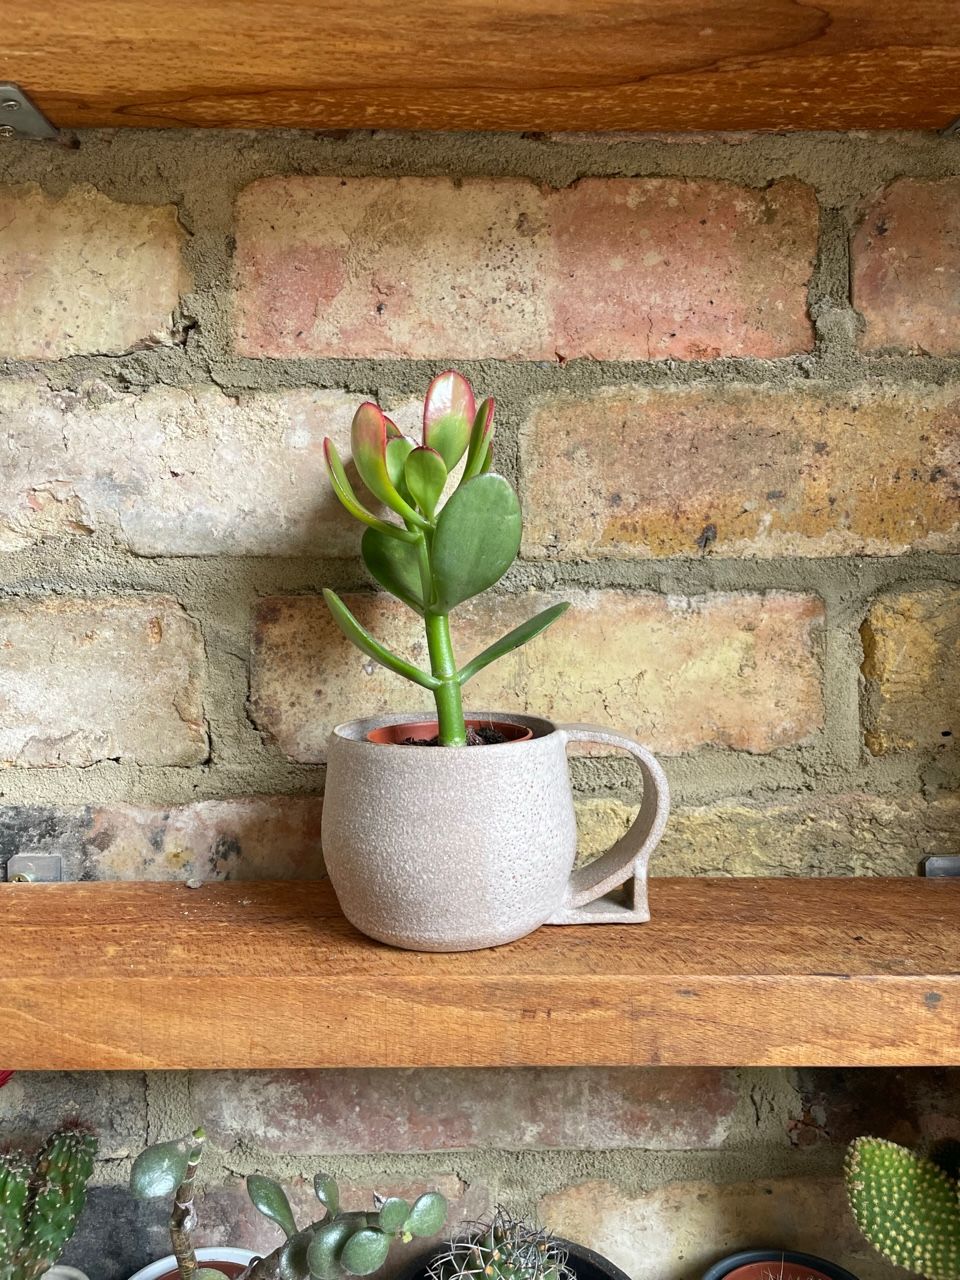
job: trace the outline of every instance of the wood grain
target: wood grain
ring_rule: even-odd
[[[4,19],[3,76],[21,84],[59,127],[131,125],[166,126],[550,130],[745,130],[895,128],[943,128],[960,114],[960,5],[957,0],[822,0],[817,4],[787,0],[504,0],[356,0],[348,5],[317,4],[311,0],[199,0],[182,13],[150,0],[39,0],[10,8]]]
[[[587,1065],[960,1065],[960,882],[912,880],[655,879],[650,925],[547,928],[506,948],[456,955],[409,953],[385,947],[360,935],[345,921],[327,884],[212,884],[196,890],[169,884],[4,885],[0,890],[0,931],[6,956],[0,983],[0,1067],[27,1069],[142,1069],[212,1067]]]

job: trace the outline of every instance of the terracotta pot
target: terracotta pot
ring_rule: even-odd
[[[434,721],[404,722],[382,725],[369,731],[366,736],[368,741],[383,744],[405,744],[408,738],[431,740],[439,734],[439,723]],[[533,736],[532,729],[528,726],[505,721],[497,723],[490,720],[474,719],[465,720],[466,727],[477,731],[494,727],[508,741],[525,741]]]
[[[235,1280],[258,1255],[248,1250],[224,1247],[197,1248],[196,1253],[198,1261],[219,1268],[231,1280]],[[179,1280],[179,1272],[173,1254],[147,1266],[138,1271],[130,1280]]]
[[[345,915],[360,931],[392,945],[424,951],[459,951],[494,946],[520,938],[543,924],[620,923],[648,921],[647,863],[662,834],[670,804],[666,778],[654,757],[635,740],[591,726],[555,724],[535,717],[471,712],[471,720],[518,725],[531,731],[530,739],[480,747],[442,748],[370,742],[370,732],[410,721],[401,715],[340,724],[330,737],[321,837],[327,869]],[[637,759],[643,778],[643,803],[633,826],[611,850],[575,873],[576,827],[566,756],[569,741],[585,741],[626,749]],[[632,878],[626,903],[606,896]]]
[[[851,1273],[831,1262],[813,1255],[789,1251],[775,1250],[754,1250],[737,1253],[722,1260],[705,1272],[704,1280],[857,1280]]]

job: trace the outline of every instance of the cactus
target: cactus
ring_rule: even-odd
[[[33,1164],[20,1152],[0,1154],[0,1280],[37,1280],[57,1262],[73,1233],[85,1202],[87,1182],[92,1174],[97,1144],[95,1138],[77,1127],[66,1127],[50,1136]]]
[[[930,1280],[960,1280],[960,1185],[930,1160],[892,1142],[871,1138],[858,1138],[849,1147],[845,1164],[845,1175],[850,1203],[857,1225],[870,1244],[890,1261]]]
[[[498,1207],[491,1222],[475,1228],[467,1234],[452,1241],[446,1251],[433,1260],[429,1270],[429,1280],[574,1280],[574,1274],[566,1264],[567,1254],[558,1241],[544,1231],[511,1217],[502,1207]]]
[[[440,746],[461,746],[468,742],[462,707],[462,686],[491,662],[537,636],[569,606],[559,603],[528,619],[459,669],[455,660],[449,625],[450,610],[497,583],[519,554],[522,524],[519,500],[507,479],[492,471],[494,400],[487,397],[477,408],[471,384],[457,372],[447,370],[430,383],[424,403],[422,442],[407,439],[375,403],[363,403],[354,415],[351,437],[353,464],[373,498],[400,518],[401,523],[378,517],[358,499],[332,441],[324,440],[324,456],[333,491],[348,512],[367,527],[361,542],[361,555],[374,580],[423,617],[431,670],[426,671],[389,650],[365,629],[333,591],[324,590],[325,600],[342,632],[365,654],[388,669],[431,691],[436,702]],[[441,500],[450,475],[462,460],[464,466],[457,486],[444,505]]]
[[[446,1199],[437,1192],[427,1192],[411,1204],[402,1199],[376,1197],[373,1212],[341,1212],[338,1184],[328,1174],[318,1173],[314,1180],[314,1192],[324,1212],[318,1220],[299,1230],[284,1189],[275,1181],[254,1173],[247,1178],[247,1190],[254,1208],[282,1230],[286,1240],[271,1253],[251,1263],[240,1280],[339,1280],[372,1274],[384,1264],[393,1243],[436,1234],[443,1227],[447,1210]],[[224,1280],[218,1269],[198,1266],[192,1239],[198,1221],[194,1201],[194,1180],[202,1158],[205,1136],[201,1128],[185,1139],[149,1146],[134,1161],[130,1187],[140,1199],[174,1196],[169,1229],[181,1280]],[[0,1280],[8,1279],[0,1270]]]

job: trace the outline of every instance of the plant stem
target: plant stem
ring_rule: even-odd
[[[439,737],[441,746],[466,746],[466,735],[462,705],[461,688],[450,635],[448,614],[427,614],[424,619],[432,673],[441,681],[440,687],[433,691],[438,715]]]
[[[194,1143],[184,1178],[176,1192],[170,1224],[171,1241],[181,1280],[192,1280],[199,1268],[192,1242],[192,1234],[197,1220],[194,1206],[195,1176],[201,1160],[205,1134],[201,1128],[193,1133]]]

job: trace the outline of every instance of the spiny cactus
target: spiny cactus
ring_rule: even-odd
[[[324,456],[333,491],[347,511],[367,527],[361,542],[361,554],[370,573],[377,582],[423,618],[431,669],[426,671],[389,650],[368,632],[333,591],[323,593],[339,628],[366,656],[433,693],[437,710],[440,746],[462,746],[467,742],[461,687],[485,666],[535,637],[567,609],[567,603],[553,605],[506,634],[458,670],[448,624],[451,610],[497,583],[514,561],[520,548],[522,525],[520,503],[508,480],[492,471],[494,400],[487,397],[477,408],[471,384],[460,374],[449,370],[431,381],[424,401],[422,443],[406,438],[375,403],[363,403],[354,416],[351,436],[352,462],[373,498],[398,516],[403,523],[381,519],[358,500],[332,441],[324,440]],[[450,474],[466,458],[457,487],[443,506],[441,500]]]
[[[498,1207],[491,1222],[477,1226],[467,1234],[452,1241],[446,1251],[433,1260],[429,1270],[430,1280],[573,1280],[574,1274],[566,1264],[567,1254],[558,1241],[546,1232],[511,1217],[502,1207]]]
[[[92,1174],[97,1145],[94,1137],[76,1127],[66,1127],[50,1136],[33,1164],[20,1151],[0,1155],[0,1280],[37,1280],[57,1262],[73,1233],[85,1202],[87,1182]]]
[[[247,1178],[247,1190],[254,1207],[282,1230],[286,1239],[272,1253],[251,1263],[240,1280],[344,1280],[350,1276],[366,1276],[380,1269],[395,1241],[435,1235],[444,1227],[448,1203],[439,1192],[426,1192],[411,1204],[399,1197],[376,1197],[373,1212],[340,1212],[339,1184],[326,1173],[316,1174],[313,1191],[324,1211],[320,1219],[298,1230],[289,1200],[278,1182],[255,1173]],[[135,1160],[131,1176],[131,1189],[139,1198],[173,1197],[170,1224],[171,1238],[181,1280],[224,1280],[217,1268],[199,1266],[191,1238],[198,1222],[194,1201],[196,1173],[201,1162],[205,1140],[204,1129],[197,1129],[189,1137],[148,1147]],[[0,1270],[0,1280],[8,1279]]]
[[[960,1280],[960,1185],[928,1159],[894,1143],[874,1138],[857,1138],[849,1147],[844,1168],[850,1204],[859,1229],[873,1246],[890,1261],[930,1280]]]

